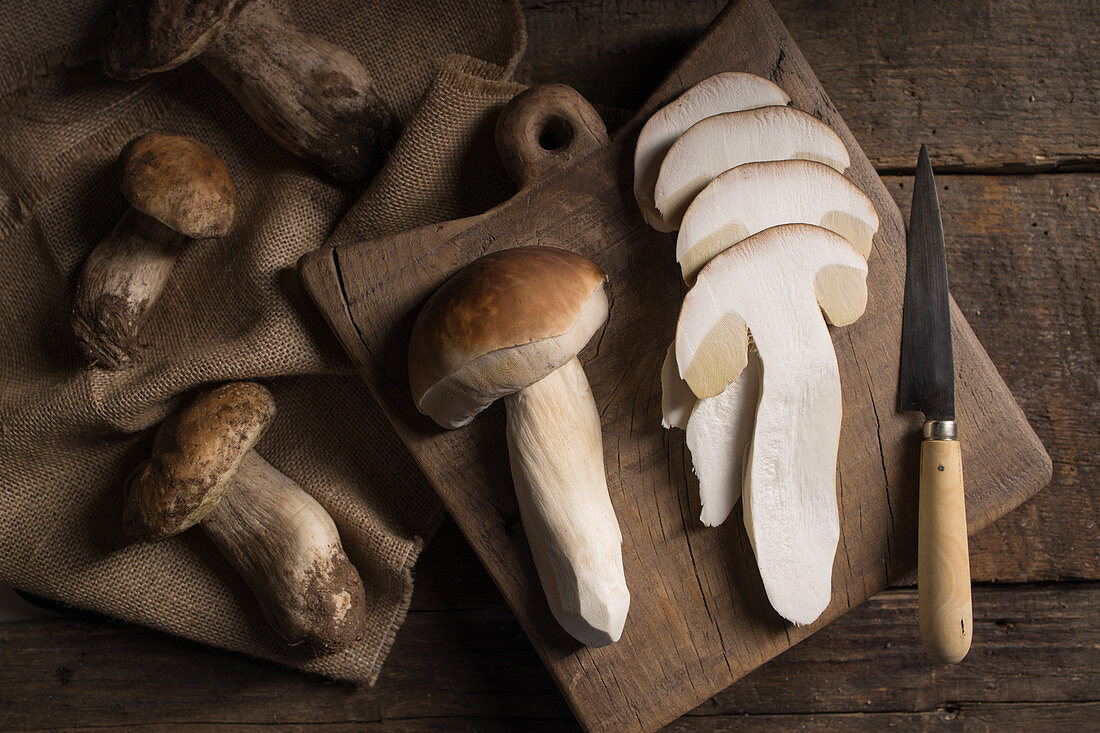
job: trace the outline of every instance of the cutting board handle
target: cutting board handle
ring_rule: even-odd
[[[606,129],[601,117],[579,92],[564,84],[547,84],[528,89],[513,98],[501,112],[496,125],[496,142],[499,155],[509,174],[521,189],[529,187],[543,177],[577,162],[598,148],[608,144]]]

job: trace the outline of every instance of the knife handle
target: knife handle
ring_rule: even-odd
[[[941,437],[945,431],[935,429],[947,421],[929,421],[925,427],[925,435],[933,434],[922,441],[919,495],[918,584],[920,634],[927,653],[937,662],[952,664],[964,658],[970,649],[972,630],[971,586],[960,444],[954,437],[954,423],[949,424],[950,438]]]

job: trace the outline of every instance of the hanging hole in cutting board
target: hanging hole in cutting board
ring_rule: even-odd
[[[574,139],[574,132],[571,123],[563,118],[555,115],[550,117],[544,122],[538,137],[538,144],[543,151],[556,152],[567,150]]]

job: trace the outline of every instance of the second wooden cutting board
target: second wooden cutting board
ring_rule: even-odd
[[[608,144],[576,114],[545,109],[552,151],[539,148],[534,134],[526,165],[506,160],[527,184],[513,199],[480,216],[308,255],[299,267],[308,289],[401,436],[492,576],[584,727],[602,731],[652,730],[680,715],[915,568],[919,418],[896,412],[905,229],[897,208],[767,1],[743,0],[730,5],[633,120]],[[684,291],[673,256],[675,237],[650,231],[638,214],[631,191],[633,144],[641,125],[653,111],[705,76],[736,69],[772,78],[791,95],[794,105],[825,120],[842,137],[853,159],[847,176],[873,199],[882,224],[870,262],[868,311],[856,324],[832,332],[842,376],[845,413],[838,479],[842,534],[834,567],[832,604],[814,626],[788,626],[768,605],[740,519],[740,507],[718,530],[703,527],[683,434],[661,429],[659,372]],[[443,431],[415,410],[408,389],[406,359],[409,329],[423,300],[453,272],[486,252],[532,243],[575,250],[598,262],[610,276],[611,320],[581,355],[601,414],[609,488],[624,537],[624,562],[633,600],[623,639],[604,649],[585,649],[558,627],[545,604],[519,519],[509,473],[502,406],[496,405],[463,430]],[[970,531],[978,530],[1022,502],[1050,480],[1050,460],[959,311],[952,306],[960,424],[966,425],[967,509]]]

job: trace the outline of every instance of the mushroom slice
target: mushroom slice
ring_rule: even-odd
[[[661,371],[662,403],[662,426],[667,429],[673,428],[686,429],[692,411],[697,404],[698,400],[687,384],[680,376],[675,356],[675,342],[668,347]]]
[[[672,229],[678,228],[685,211],[692,200],[708,183],[720,174],[743,163],[794,159],[819,161],[841,172],[849,166],[850,158],[842,140],[828,125],[807,113],[792,107],[770,106],[756,109],[721,114],[706,118],[692,126],[673,144],[661,165],[654,192],[655,205],[666,225]]]
[[[866,261],[849,242],[829,230],[811,225],[791,224],[766,229],[716,256],[702,271],[683,303],[677,329],[676,354],[681,373],[698,397],[719,395],[740,374],[748,359],[747,328],[759,353],[763,373],[760,399],[742,488],[745,523],[769,600],[778,613],[798,625],[813,622],[829,604],[833,560],[839,536],[835,476],[842,412],[839,372],[824,314],[831,322],[850,322],[866,303]]]
[[[365,592],[360,576],[345,553],[332,518],[316,500],[252,449],[275,415],[275,402],[269,391],[257,383],[229,383],[205,392],[166,420],[157,431],[152,454],[129,478],[123,522],[127,534],[140,541],[157,541],[182,532],[200,522],[209,537],[250,586],[271,626],[290,644],[307,643],[318,652],[344,650],[363,636],[367,620]]]
[[[636,144],[634,162],[634,194],[641,213],[649,225],[660,231],[674,231],[662,219],[654,204],[654,187],[662,160],[676,139],[698,121],[717,114],[774,105],[786,105],[790,103],[790,96],[770,80],[744,72],[723,72],[707,78],[687,90],[674,100],[653,114],[642,128]]]
[[[735,380],[719,395],[700,400],[692,411],[686,426],[686,441],[698,481],[701,507],[700,522],[707,526],[719,526],[724,522],[741,496],[744,468],[753,433],[754,423],[761,390],[761,370],[759,356],[751,349],[745,367]]]
[[[734,381],[719,395],[699,400],[680,376],[674,350],[675,344],[670,344],[662,370],[662,427],[687,430],[686,442],[690,452],[693,470],[698,478],[701,508],[700,521],[706,526],[719,526],[724,522],[741,495],[743,464],[751,437],[760,388],[760,369],[758,356],[751,350],[746,366]]]
[[[507,438],[517,502],[538,575],[552,613],[565,630],[587,646],[604,646],[620,639],[630,602],[622,564],[622,538],[607,488],[599,414],[577,353],[606,321],[608,310],[604,273],[594,262],[574,253],[548,247],[520,247],[480,257],[441,286],[428,300],[415,322],[408,352],[410,387],[418,409],[446,428],[465,425],[497,398],[504,397],[508,419]]]
[[[845,177],[829,166],[811,160],[784,160],[742,164],[721,174],[707,185],[693,200],[684,216],[678,236],[676,256],[681,266],[685,282],[692,283],[701,268],[721,251],[766,228],[791,223],[815,224],[845,237],[866,260],[879,224],[878,216],[870,199]]]

